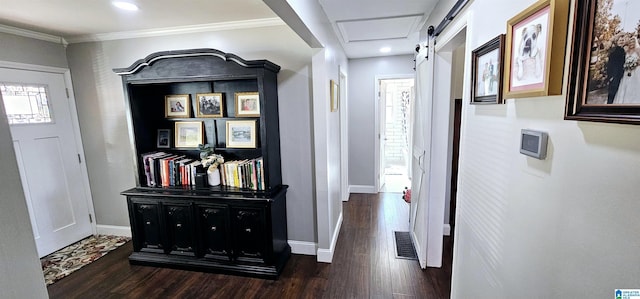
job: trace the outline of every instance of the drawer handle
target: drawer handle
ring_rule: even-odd
[[[177,225],[176,223],[176,227],[180,228],[181,226],[182,228],[182,224],[178,223]]]
[[[216,226],[212,226],[211,229],[212,231],[216,231],[217,229],[217,227]]]
[[[250,228],[246,228],[245,231],[250,233],[251,231],[251,229]]]

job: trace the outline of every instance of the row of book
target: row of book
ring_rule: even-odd
[[[196,173],[203,172],[200,160],[190,159],[183,155],[179,155],[162,152],[152,152],[141,155],[142,157],[145,173],[147,186],[152,187],[188,186],[196,186]]]
[[[221,183],[226,186],[256,190],[265,190],[264,173],[263,159],[261,158],[225,162],[220,166],[221,178]]]
[[[146,179],[146,185],[150,187],[194,186],[196,186],[196,174],[207,172],[202,166],[201,161],[192,159],[185,156],[162,152],[152,152],[143,154],[142,157]],[[221,184],[225,186],[255,190],[265,190],[264,171],[263,159],[261,158],[249,159],[225,162],[219,166]]]

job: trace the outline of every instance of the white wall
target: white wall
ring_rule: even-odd
[[[30,64],[64,68],[68,68],[68,65],[65,52],[65,47],[61,44],[44,41],[0,32],[0,60]]]
[[[38,257],[32,229],[15,156],[12,139],[3,104],[0,95],[0,151],[0,204],[0,298],[48,298],[41,266]],[[6,34],[0,32],[0,60],[59,67],[67,67],[63,46],[47,42]]]
[[[390,56],[374,58],[349,59],[349,69],[350,73],[348,78],[349,92],[348,97],[350,102],[348,120],[349,128],[349,185],[354,186],[369,187],[373,190],[376,181],[375,164],[375,141],[376,137],[375,108],[377,98],[375,94],[376,86],[376,76],[385,75],[396,75],[415,74],[413,55],[402,55],[400,56]]]
[[[318,261],[331,262],[342,219],[342,207],[340,173],[340,114],[336,112],[330,112],[330,79],[339,82],[339,68],[348,76],[347,58],[322,8],[317,1],[287,0],[265,0],[265,3],[302,37],[315,50],[312,60],[313,128],[315,192],[316,208]]]
[[[506,100],[504,105],[469,105],[470,51],[506,30],[506,21],[536,1],[476,0],[458,17],[468,16],[466,66],[459,182],[452,284],[452,298],[562,298],[611,298],[614,288],[636,288],[640,277],[639,233],[640,219],[637,214],[640,209],[638,175],[640,164],[640,126],[569,121],[563,120],[565,96],[556,96]],[[523,127],[549,132],[548,158],[541,161],[518,154],[519,134]],[[435,26],[442,20],[438,18],[426,22]],[[454,1],[449,1],[444,12],[448,11]]]
[[[67,52],[73,79],[93,195],[97,221],[98,225],[129,226],[126,201],[119,193],[136,185],[132,163],[134,157],[129,141],[125,112],[125,102],[121,78],[113,72],[113,68],[127,67],[137,60],[157,51],[197,48],[212,48],[235,54],[247,60],[267,59],[283,67],[278,75],[279,109],[283,183],[290,186],[287,193],[287,217],[289,240],[315,242],[311,139],[310,80],[311,49],[285,25],[268,27],[119,40],[74,44],[69,45]]]

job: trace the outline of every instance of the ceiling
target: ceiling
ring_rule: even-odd
[[[47,1],[25,0],[3,0],[0,9],[0,24],[21,28],[63,37],[71,42],[95,35],[150,30],[166,29],[230,22],[254,20],[272,20],[279,18],[262,0],[194,0],[186,1],[164,0],[134,0],[140,9],[136,11],[123,11],[116,8],[107,0],[65,0]],[[348,57],[353,58],[405,54],[411,53],[418,41],[418,31],[426,18],[425,13],[433,8],[439,0],[319,0],[338,37],[341,42]],[[390,47],[392,51],[382,54],[379,50],[383,47]]]
[[[384,0],[319,0],[338,37],[342,44],[347,56],[351,58],[406,54],[413,53],[415,46],[419,41],[419,31],[428,16],[426,13],[431,11],[439,0],[398,0],[394,1]],[[391,48],[389,53],[381,53],[380,49],[384,47]]]

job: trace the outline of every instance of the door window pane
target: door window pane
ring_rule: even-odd
[[[51,123],[53,121],[50,114],[50,109],[46,85],[28,84],[4,83],[0,83],[0,92],[2,95],[9,124]]]

